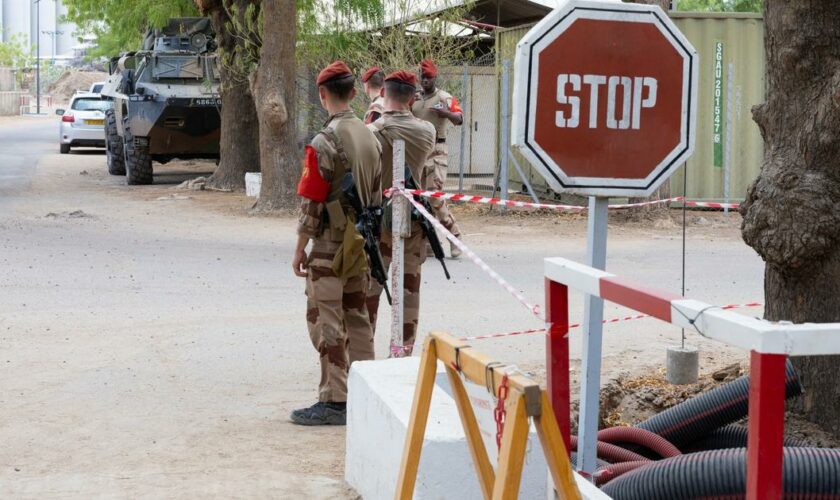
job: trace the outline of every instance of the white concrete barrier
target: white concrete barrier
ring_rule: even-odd
[[[261,173],[249,173],[251,172],[245,174],[246,195],[250,197],[259,197],[261,186]]]
[[[353,363],[348,384],[349,390],[345,479],[366,500],[392,499],[394,495],[411,408],[419,363],[418,357]],[[450,396],[443,365],[439,363],[437,384],[433,392],[430,412],[415,491],[414,499],[447,499],[480,500],[482,496],[454,400]],[[519,498],[546,498],[547,469],[536,434],[532,431],[528,449]],[[495,449],[488,449],[494,457]],[[491,440],[495,448],[494,434]]]
[[[21,110],[21,97],[27,96],[27,92],[15,91],[4,91],[0,93],[0,116],[11,116],[20,114]],[[42,112],[46,110],[46,106],[42,107]]]

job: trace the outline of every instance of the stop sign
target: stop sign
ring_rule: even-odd
[[[694,147],[698,63],[695,49],[659,7],[610,1],[566,0],[526,34],[517,46],[513,102],[512,141],[555,190],[593,196],[648,196],[661,184],[692,154]]]

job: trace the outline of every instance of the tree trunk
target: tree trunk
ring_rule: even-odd
[[[244,176],[246,172],[259,171],[259,127],[256,110],[247,75],[238,74],[236,70],[226,64],[220,64],[222,109],[221,118],[220,162],[214,173],[208,180],[207,187],[211,189],[226,190],[242,189],[245,184]],[[227,57],[237,58],[237,53],[244,50],[242,38],[230,32],[229,26],[230,20],[229,10],[239,16],[243,15],[251,0],[226,0],[227,10],[220,0],[198,2],[202,12],[210,14],[220,52]]]
[[[743,208],[742,234],[745,242],[756,250],[765,262],[765,282],[766,318],[773,321],[786,320],[794,322],[840,322],[840,213],[834,205],[840,198],[840,46],[840,11],[833,0],[794,1],[766,0],[764,9],[767,80],[767,98],[765,103],[753,108],[753,118],[759,126],[765,143],[765,155],[761,173],[749,189]],[[796,405],[807,417],[835,435],[840,435],[840,356],[801,357],[793,360],[799,370],[806,393]]]
[[[262,180],[260,195],[256,208],[260,210],[271,210],[293,206],[296,200],[295,189],[300,172],[300,166],[295,115],[296,90],[295,86],[296,64],[295,54],[296,32],[296,6],[293,0],[263,0],[262,5],[264,15],[263,40],[259,65],[251,80],[251,88],[254,96],[259,122],[259,143]]]
[[[668,217],[669,213],[669,204],[656,204],[654,205],[647,205],[630,209],[628,213],[632,217],[648,217],[659,218]],[[666,180],[653,194],[650,198],[630,198],[629,203],[640,203],[649,200],[653,200],[666,199],[671,197],[670,180]],[[634,3],[660,6],[666,12],[670,12],[671,0],[633,0],[628,3]]]

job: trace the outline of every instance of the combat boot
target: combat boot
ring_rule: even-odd
[[[460,257],[462,254],[462,250],[451,241],[450,242],[450,255],[452,259],[456,259]]]
[[[292,411],[290,418],[293,423],[300,425],[310,426],[329,425],[346,425],[346,403],[324,402],[318,402],[310,407]]]

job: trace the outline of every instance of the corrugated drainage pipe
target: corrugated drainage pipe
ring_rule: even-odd
[[[641,461],[650,460],[643,456],[621,447],[600,441],[597,442],[597,457],[605,460],[611,463],[633,461]],[[571,436],[570,443],[570,451],[577,451],[578,440],[577,436]]]
[[[690,444],[683,448],[683,452],[693,452],[720,449],[739,448],[747,446],[748,429],[742,425],[734,424],[730,424],[716,430],[699,440]],[[785,437],[784,442],[784,446],[789,447],[806,447],[810,445],[803,440],[791,437]]]
[[[642,422],[636,426],[661,436],[671,443],[678,447],[697,441],[721,426],[737,421],[748,414],[749,376],[743,376],[729,383],[685,401]],[[802,388],[792,364],[788,360],[786,368],[786,397],[789,398],[801,394]]]
[[[746,449],[738,448],[688,454],[650,463],[625,474],[611,481],[601,489],[615,500],[674,500],[703,498],[732,499],[745,498],[746,484]],[[814,499],[825,500],[840,499],[840,449],[800,447],[784,449],[783,487],[785,499],[796,500]]]
[[[675,446],[662,437],[654,433],[644,429],[633,427],[625,427],[623,426],[604,429],[598,432],[598,440],[610,443],[630,443],[641,446],[656,453],[659,457],[666,458],[680,455],[681,451]]]

